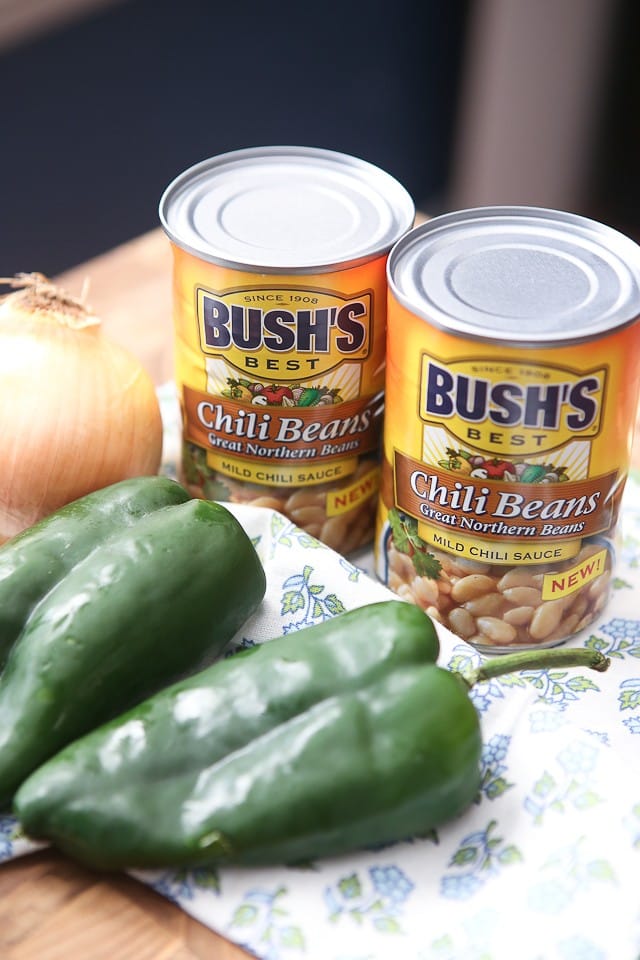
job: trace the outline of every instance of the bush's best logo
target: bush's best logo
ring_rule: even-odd
[[[445,364],[423,354],[421,373],[421,420],[443,426],[456,438],[486,452],[543,452],[558,448],[577,438],[591,439],[599,433],[606,376],[605,368],[581,372],[549,365],[467,360]]]
[[[242,290],[219,294],[199,288],[196,292],[201,345],[204,353],[221,357],[241,371],[251,370],[259,378],[299,379],[303,376],[312,377],[332,369],[345,359],[362,361],[368,356],[371,339],[371,292],[360,293],[348,298],[307,289],[277,288]]]

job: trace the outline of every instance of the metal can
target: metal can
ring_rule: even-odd
[[[610,593],[617,517],[629,464],[640,378],[640,247],[617,231],[591,220],[563,212],[530,207],[487,207],[446,214],[412,230],[394,247],[388,262],[389,296],[384,454],[376,536],[376,572],[398,594],[428,610],[437,620],[484,653],[556,645],[575,635],[601,614]]]
[[[396,179],[372,164],[344,154],[321,149],[276,146],[240,150],[214,157],[187,169],[168,186],[160,202],[160,220],[173,245],[176,373],[183,415],[182,479],[195,495],[271,507],[343,554],[373,540],[378,488],[386,338],[386,260],[391,247],[412,225],[415,212],[411,197]]]

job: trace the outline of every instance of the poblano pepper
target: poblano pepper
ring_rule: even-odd
[[[417,608],[396,600],[351,611],[323,624],[272,641],[232,657],[152,697],[137,708],[72,744],[31,776],[16,795],[15,810],[28,835],[49,840],[73,857],[97,868],[294,863],[397,840],[426,831],[462,812],[476,797],[480,779],[481,734],[478,717],[468,694],[468,681],[435,665],[438,641],[429,619]],[[602,655],[584,651],[545,651],[547,664],[570,652],[569,662],[603,666]],[[484,666],[498,673],[514,664],[507,656]],[[530,666],[533,655],[521,654],[517,665]]]
[[[36,606],[10,652],[0,683],[0,810],[31,771],[66,744],[182,676],[195,671],[219,656],[231,638],[262,601],[265,590],[265,573],[251,541],[234,516],[221,505],[201,500],[190,500],[184,503],[159,509],[116,534],[74,566]]]
[[[58,581],[81,560],[104,543],[106,539],[123,528],[130,526],[143,516],[161,508],[187,501],[191,497],[183,487],[166,477],[154,476],[126,480],[91,493],[61,508],[0,547],[0,669],[33,608]]]

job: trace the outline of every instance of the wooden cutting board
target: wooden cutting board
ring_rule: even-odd
[[[83,868],[50,851],[42,851],[0,866],[0,957],[4,960],[246,960],[248,955],[191,918],[176,906],[140,883],[125,875],[99,875]]]
[[[161,228],[148,233],[64,273],[55,280],[73,294],[79,297],[86,288],[86,301],[103,321],[103,329],[107,335],[129,349],[140,359],[157,385],[173,378],[172,266],[170,243]]]

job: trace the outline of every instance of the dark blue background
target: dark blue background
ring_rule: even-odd
[[[292,143],[337,149],[365,158],[385,168],[405,184],[418,206],[433,202],[446,189],[468,10],[467,0],[355,0],[306,5],[303,1],[222,3],[215,0],[132,0],[4,54],[0,60],[2,139],[0,146],[0,269],[4,275],[33,269],[52,275],[157,225],[158,198],[168,182],[184,168],[210,155],[244,146]]]

